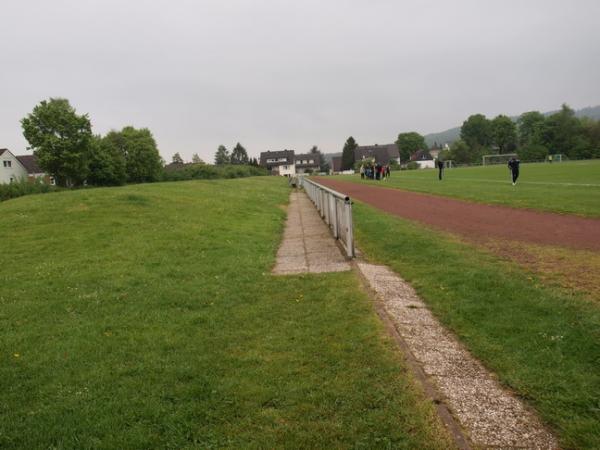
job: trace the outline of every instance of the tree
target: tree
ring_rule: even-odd
[[[355,160],[354,151],[358,146],[358,145],[352,136],[350,136],[345,143],[343,148],[342,157],[342,170],[349,170],[353,168]]]
[[[500,154],[513,152],[515,150],[517,142],[517,132],[515,123],[507,116],[503,115],[499,115],[491,121],[491,125],[493,141],[498,148]]]
[[[172,163],[177,164],[184,164],[184,161],[180,154],[177,152],[173,155],[172,159]]]
[[[396,143],[400,153],[400,157],[401,161],[406,161],[410,160],[411,155],[417,151],[423,149],[427,149],[427,145],[423,136],[416,132],[407,132],[399,134]]]
[[[535,144],[541,144],[543,140],[545,121],[544,115],[537,111],[531,111],[522,114],[517,121],[518,131],[518,137],[519,145],[523,146]]]
[[[157,181],[162,171],[162,161],[155,141],[150,131],[145,128],[141,129],[137,129],[131,126],[127,126],[120,131],[110,131],[103,139],[107,144],[113,147],[113,151],[119,151],[124,155],[127,178],[127,182],[133,183],[150,182]]]
[[[127,179],[125,155],[120,148],[110,144],[108,139],[95,135],[92,141],[89,163],[89,175],[87,179],[88,184],[100,186],[123,185]]]
[[[89,157],[92,139],[91,124],[87,115],[78,115],[67,99],[57,98],[52,98],[37,105],[29,115],[21,120],[24,136],[37,157],[40,167],[53,176],[59,186],[77,186],[83,184],[89,173]]]
[[[567,105],[563,104],[561,110],[547,118],[544,136],[544,142],[549,149],[551,154],[563,154],[567,156],[577,156],[574,154],[585,152],[586,142],[582,138],[584,134],[580,120],[576,117],[573,110]]]
[[[478,160],[481,152],[477,148],[473,148],[469,146],[462,140],[457,140],[451,145],[449,159],[453,160],[456,164],[465,164],[472,163]]]
[[[197,153],[194,153],[192,156],[192,163],[197,164],[205,164],[203,160],[201,159]]]
[[[246,149],[238,142],[232,151],[230,158],[231,164],[241,165],[239,164],[248,164],[248,157]]]
[[[319,171],[322,172],[329,172],[329,165],[320,149],[315,145],[313,145],[309,152],[310,153],[316,155],[318,155],[319,163]]]
[[[229,153],[225,146],[221,145],[220,144],[215,154],[215,164],[218,165],[222,165],[230,163],[230,160]]]
[[[476,148],[487,147],[492,143],[492,127],[490,122],[483,114],[476,114],[470,116],[463,124],[461,128],[461,139],[470,147],[474,149]]]

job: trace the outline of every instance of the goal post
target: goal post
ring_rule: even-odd
[[[454,166],[453,160],[445,160],[444,163],[444,168],[453,168]]]
[[[551,163],[554,162],[562,162],[562,154],[551,154],[547,156],[546,161]]]
[[[517,157],[517,153],[508,153],[504,154],[490,154],[482,156],[482,165],[486,165],[497,164],[507,163],[512,157]]]

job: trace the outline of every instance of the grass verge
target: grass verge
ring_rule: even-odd
[[[565,448],[600,448],[600,309],[597,304],[542,286],[536,277],[523,271],[518,265],[500,261],[491,254],[437,232],[358,203],[355,208],[355,232],[358,244],[370,260],[386,263],[411,283],[441,321],[456,333],[469,349],[519,395],[535,407],[546,422],[556,430]]]
[[[286,213],[279,206],[287,202],[289,192],[279,176],[230,180],[181,182],[63,192],[48,196],[30,196],[0,204],[0,228],[7,231],[0,256],[0,448],[272,448],[276,447],[309,448],[448,448],[448,439],[430,404],[420,396],[390,340],[385,335],[369,301],[352,273],[287,277],[270,276]]]

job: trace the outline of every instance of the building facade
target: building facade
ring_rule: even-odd
[[[24,155],[16,156],[7,149],[0,149],[0,184],[7,184],[24,180],[33,181],[37,179],[41,179],[48,184],[54,184],[54,180],[39,167],[36,155]]]

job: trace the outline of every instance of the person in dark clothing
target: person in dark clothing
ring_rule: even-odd
[[[438,176],[440,181],[442,180],[443,174],[444,165],[444,161],[440,159],[437,160],[437,165],[439,170],[439,174]]]
[[[512,182],[513,186],[515,185],[517,180],[519,176],[519,170],[520,160],[512,156],[508,162],[508,166],[511,171],[512,175]]]

